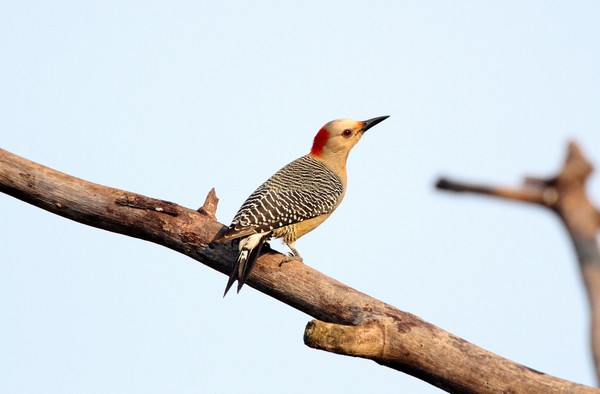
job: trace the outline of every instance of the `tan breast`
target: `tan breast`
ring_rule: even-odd
[[[331,213],[320,215],[320,216],[287,226],[276,229],[273,232],[273,237],[278,238],[282,238],[285,243],[288,244],[294,242],[301,237],[314,229],[324,222],[331,214]]]

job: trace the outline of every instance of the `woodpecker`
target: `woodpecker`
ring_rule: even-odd
[[[327,123],[316,134],[310,152],[283,167],[273,175],[250,195],[238,211],[229,227],[215,237],[216,242],[240,238],[238,257],[224,292],[224,297],[237,279],[237,292],[239,292],[249,275],[264,244],[271,238],[282,238],[292,253],[287,255],[285,261],[302,259],[295,247],[296,240],[317,227],[326,220],[339,205],[345,195],[347,178],[346,163],[349,152],[357,143],[366,131],[389,117],[382,116],[363,121],[347,119],[338,119]]]

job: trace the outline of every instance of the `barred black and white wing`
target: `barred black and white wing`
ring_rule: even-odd
[[[241,207],[235,216],[228,230],[222,235],[220,239],[232,239],[247,236],[252,234],[270,232],[276,229],[332,212],[336,208],[343,193],[343,185],[341,179],[321,162],[310,155],[305,155],[283,167],[251,194]]]

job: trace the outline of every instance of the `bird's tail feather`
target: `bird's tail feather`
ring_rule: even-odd
[[[225,296],[236,280],[238,281],[237,290],[238,293],[248,278],[251,271],[255,263],[264,244],[270,236],[269,232],[254,234],[240,240],[239,254],[225,289],[223,297]]]

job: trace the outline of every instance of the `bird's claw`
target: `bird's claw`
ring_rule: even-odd
[[[301,263],[303,263],[303,260],[301,256],[299,255],[295,255],[291,253],[287,253],[285,256],[285,258],[279,263],[279,267],[280,267],[284,264],[293,261],[297,261]]]

